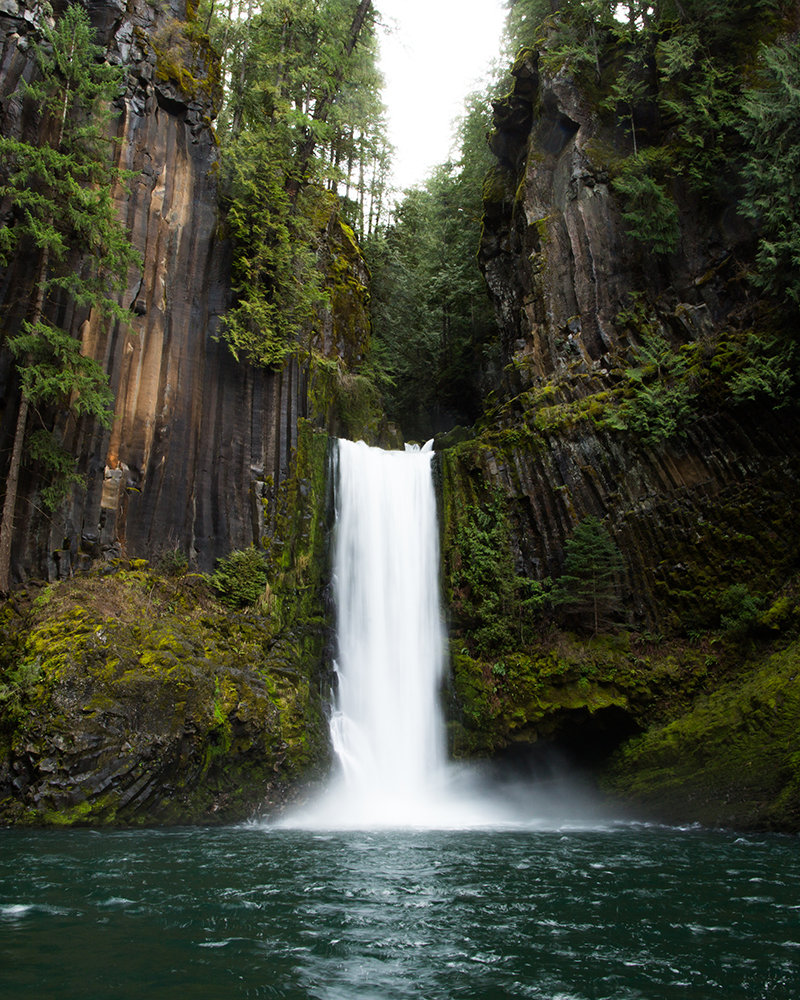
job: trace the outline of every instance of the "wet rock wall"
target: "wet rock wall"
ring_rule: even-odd
[[[119,161],[132,174],[127,189],[117,191],[118,206],[144,263],[142,271],[131,274],[124,304],[134,311],[130,323],[112,326],[64,301],[51,307],[83,343],[84,351],[104,363],[116,398],[113,428],[108,432],[86,419],[75,421],[58,412],[52,418],[65,446],[79,457],[78,471],[86,476],[86,490],[76,490],[69,503],[51,519],[38,507],[36,474],[24,469],[17,509],[13,577],[62,578],[100,558],[149,558],[179,549],[196,569],[209,570],[219,556],[256,540],[271,520],[269,504],[291,467],[299,417],[311,416],[308,371],[294,361],[279,372],[257,370],[235,361],[218,337],[221,317],[230,301],[229,250],[221,232],[217,196],[219,156],[213,131],[216,98],[211,51],[195,53],[194,77],[174,74],[158,53],[165,31],[189,18],[181,1],[156,8],[141,0],[125,5],[106,0],[87,7],[109,61],[127,67],[126,90],[118,108]],[[36,113],[19,98],[18,82],[34,73],[29,44],[39,9],[9,0],[0,11],[0,126],[7,134],[36,136]],[[0,374],[2,455],[9,452],[19,392],[7,352],[3,352]],[[22,319],[19,291],[30,278],[31,263],[21,260],[0,286],[5,329],[13,331]],[[342,344],[333,317],[323,319],[319,349],[344,356],[363,350],[365,305],[361,301],[358,329]],[[350,258],[345,269],[354,289],[363,289],[363,261]],[[334,216],[320,238],[334,247],[347,240]]]

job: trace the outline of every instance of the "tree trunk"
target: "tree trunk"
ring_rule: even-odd
[[[10,560],[13,535],[14,515],[24,439],[29,405],[28,397],[23,392],[18,413],[12,455],[6,480],[6,489],[0,529],[0,593],[8,593],[10,589]]]
[[[244,93],[246,78],[248,56],[253,7],[253,0],[249,0],[246,19],[242,54],[238,77],[238,87],[231,129],[231,133],[234,138],[238,136],[241,128],[243,109]]]
[[[10,586],[10,561],[14,522],[14,516],[24,440],[30,399],[22,391],[16,425],[13,448],[7,476],[2,518],[0,525],[0,593],[8,593]],[[49,248],[45,247],[39,267],[36,297],[31,323],[33,327],[41,320],[44,303],[44,283],[50,259]]]

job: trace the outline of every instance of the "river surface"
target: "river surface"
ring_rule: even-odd
[[[592,828],[457,830],[312,831],[253,826],[149,831],[0,831],[0,997],[46,1000],[220,1000],[263,997],[388,1000],[528,997],[546,1000],[653,1000],[763,998],[786,1000],[800,996],[800,840],[796,838],[602,823]]]

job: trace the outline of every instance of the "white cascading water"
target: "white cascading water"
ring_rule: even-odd
[[[336,526],[334,577],[338,624],[337,695],[331,726],[333,745],[343,770],[338,807],[354,822],[403,823],[422,821],[440,789],[444,760],[443,730],[439,702],[444,642],[439,607],[439,551],[437,513],[431,466],[432,444],[399,452],[367,447],[363,442],[339,441],[336,483]]]
[[[319,828],[434,827],[460,828],[524,822],[538,825],[549,809],[547,797],[532,795],[529,784],[513,802],[475,779],[475,774],[445,763],[445,741],[440,696],[444,656],[444,632],[440,618],[438,521],[431,463],[433,456],[431,443],[399,453],[339,439],[335,472],[336,520],[333,568],[338,630],[337,688],[331,721],[331,738],[341,771],[318,799],[284,816],[279,825]]]

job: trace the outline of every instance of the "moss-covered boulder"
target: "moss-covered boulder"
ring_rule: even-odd
[[[324,622],[301,635],[275,629],[269,614],[231,610],[217,603],[204,578],[190,575],[169,579],[141,569],[49,586],[31,601],[21,594],[4,607],[0,676],[0,822],[31,824],[132,824],[218,822],[237,820],[281,804],[327,760],[327,729],[315,682],[326,637]]]
[[[602,784],[615,798],[659,818],[674,821],[789,831],[800,831],[800,643],[795,642],[786,649],[749,666],[738,677],[718,685],[710,695],[700,698],[689,712],[624,744],[611,759]]]

